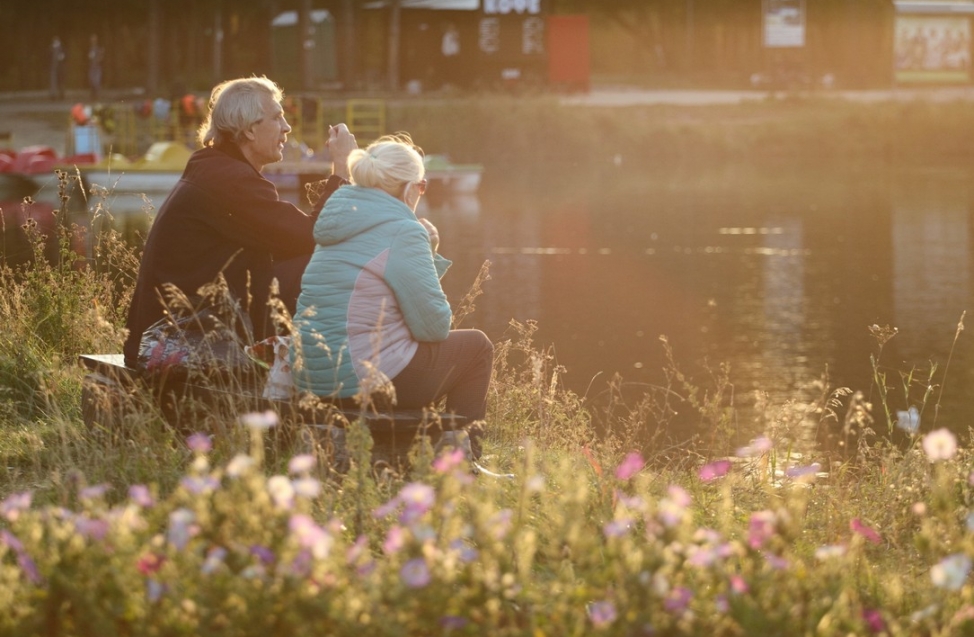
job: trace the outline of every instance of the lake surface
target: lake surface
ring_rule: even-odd
[[[601,176],[560,174],[528,188],[511,187],[488,172],[476,198],[427,200],[420,210],[441,229],[441,253],[455,261],[443,284],[454,303],[467,291],[484,261],[490,261],[490,279],[464,327],[480,327],[496,341],[511,337],[509,321],[537,321],[536,346],[552,348],[566,387],[597,402],[613,374],[619,373],[633,393],[664,382],[662,334],[669,340],[677,366],[698,384],[712,389],[709,370],[728,363],[742,437],[765,426],[753,409],[759,391],[778,404],[817,396],[814,383],[827,375],[829,387],[846,386],[872,397],[880,415],[869,356],[879,354],[878,341],[868,332],[871,325],[896,327],[899,333],[885,345],[879,363],[886,375],[893,410],[921,405],[931,364],[938,366],[922,428],[933,427],[933,404],[940,400],[937,424],[965,434],[974,414],[974,404],[967,400],[974,372],[974,335],[963,331],[953,347],[959,319],[972,305],[972,241],[970,175],[966,168],[898,169],[841,166],[768,170],[742,166],[708,169],[637,170],[624,165]],[[119,193],[108,201],[118,227],[129,235],[146,228],[150,216],[141,197]],[[907,396],[900,378],[917,369]],[[159,206],[165,193],[148,196]]]

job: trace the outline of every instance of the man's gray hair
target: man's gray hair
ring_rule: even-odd
[[[283,91],[277,84],[263,76],[258,76],[225,81],[214,88],[211,94],[208,113],[198,132],[198,140],[203,147],[228,142],[239,143],[244,132],[261,120],[264,114],[262,100],[263,96],[269,96],[279,103],[283,100]]]

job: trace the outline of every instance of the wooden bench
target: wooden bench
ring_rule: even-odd
[[[148,383],[137,370],[126,366],[122,354],[84,354],[78,359],[88,372],[83,381],[81,401],[83,420],[87,427],[117,428],[126,415],[139,409],[139,400],[150,400],[160,407],[163,417],[171,426],[185,432],[201,430],[201,420],[215,416],[233,420],[243,414],[271,410],[277,413],[285,430],[303,429],[327,434],[335,447],[343,445],[345,428],[352,422],[361,421],[368,427],[374,441],[373,458],[400,464],[419,433],[428,434],[434,442],[441,439],[448,444],[466,444],[466,418],[450,414],[438,414],[423,410],[371,410],[351,409],[322,400],[284,401],[266,399],[261,396],[264,380],[262,373],[248,378],[234,378],[218,385],[205,385],[182,379]]]

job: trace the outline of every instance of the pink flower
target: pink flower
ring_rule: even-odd
[[[870,527],[862,523],[860,519],[855,518],[850,521],[850,529],[855,533],[860,535],[873,544],[880,544],[882,541],[881,537],[877,531]]]
[[[587,613],[591,622],[596,629],[601,629],[610,625],[615,622],[618,616],[617,609],[611,601],[603,600],[604,601],[593,602],[587,605]]]
[[[137,560],[136,566],[139,572],[145,575],[149,575],[158,571],[162,566],[166,559],[164,556],[153,553],[146,553]]]
[[[764,544],[774,536],[776,532],[776,515],[771,511],[765,510],[752,513],[749,523],[748,544],[752,549],[757,550],[764,546]]]
[[[436,457],[432,464],[433,469],[438,473],[443,474],[447,473],[456,468],[462,465],[465,459],[465,455],[462,449],[456,448],[452,448],[447,450],[443,453]]]
[[[201,433],[194,433],[187,438],[187,446],[194,452],[200,454],[207,454],[212,448],[212,443],[211,439],[208,435]]]
[[[132,485],[128,491],[129,498],[138,505],[144,508],[150,507],[154,505],[154,501],[148,488],[144,485]]]
[[[31,506],[32,496],[30,492],[14,493],[9,496],[0,503],[0,514],[10,522],[16,521],[19,517],[21,512],[28,510]]]
[[[661,523],[668,528],[672,528],[680,524],[687,517],[687,509],[691,502],[689,494],[682,488],[676,485],[672,485],[668,487],[668,497],[661,499],[658,506],[658,516]]]
[[[731,592],[738,595],[746,594],[749,590],[749,586],[741,575],[734,574],[729,577],[729,583]]]
[[[645,461],[639,452],[630,452],[616,468],[615,475],[617,479],[625,481],[630,479],[644,467]]]
[[[886,632],[887,627],[881,613],[878,609],[870,609],[864,608],[862,611],[862,618],[871,633],[876,634]]]
[[[722,477],[727,474],[731,466],[731,462],[728,460],[718,460],[705,465],[699,470],[699,478],[703,481],[707,482]]]
[[[88,539],[99,541],[103,540],[108,533],[109,529],[109,523],[102,519],[94,519],[84,515],[79,515],[74,520],[76,532]]]
[[[740,457],[758,457],[763,455],[768,452],[773,448],[773,444],[770,439],[764,436],[752,440],[750,444],[737,450],[736,455]]]
[[[674,614],[682,614],[688,607],[693,595],[691,590],[685,587],[679,586],[671,590],[664,601],[664,608],[668,611]]]
[[[431,580],[431,574],[425,560],[421,558],[415,558],[405,563],[400,571],[400,576],[404,584],[410,588],[422,588],[429,584]]]
[[[397,525],[394,525],[389,528],[383,543],[383,550],[386,555],[393,555],[399,552],[405,544],[405,538],[403,528]]]
[[[295,456],[289,461],[288,468],[289,474],[295,474],[308,473],[315,467],[316,461],[313,455],[307,454],[301,454],[296,456]]]

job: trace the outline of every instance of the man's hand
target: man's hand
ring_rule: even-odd
[[[346,180],[350,179],[348,167],[348,159],[350,152],[358,147],[355,138],[344,123],[329,127],[329,137],[327,145],[332,162],[332,173]]]

